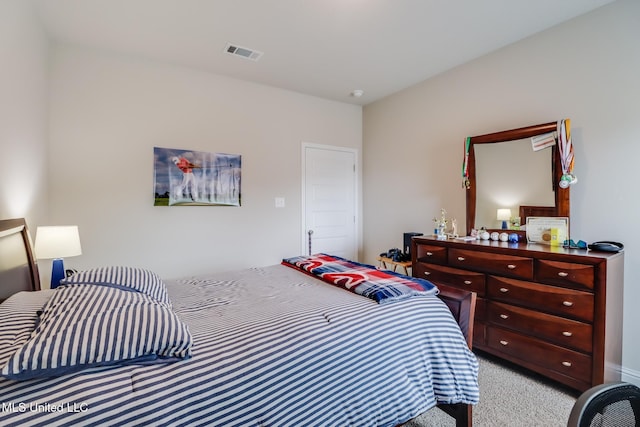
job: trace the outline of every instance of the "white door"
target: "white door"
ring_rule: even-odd
[[[344,148],[303,143],[302,147],[303,205],[303,220],[302,253],[307,255],[322,252],[357,261],[357,201],[356,197],[357,179],[356,150]]]

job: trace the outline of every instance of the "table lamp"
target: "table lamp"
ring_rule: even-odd
[[[511,210],[509,209],[498,209],[497,212],[497,220],[502,221],[502,229],[508,229],[507,220],[508,222],[511,218]]]
[[[51,279],[51,289],[56,288],[65,276],[65,272],[63,258],[81,255],[81,245],[77,226],[41,226],[37,228],[35,246],[36,257],[40,259],[53,259]]]

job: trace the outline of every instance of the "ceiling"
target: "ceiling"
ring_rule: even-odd
[[[425,80],[435,75],[606,4],[614,0],[130,0],[34,0],[46,31],[52,40],[170,63],[342,102],[364,105]],[[257,62],[225,53],[228,42],[264,53]],[[361,97],[352,96],[352,92],[358,89],[364,92]]]

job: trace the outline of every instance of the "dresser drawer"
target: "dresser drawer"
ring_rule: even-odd
[[[595,278],[594,273],[594,266],[590,265],[555,261],[545,260],[537,260],[536,276],[536,280],[548,283],[566,285],[571,284],[586,288],[590,290],[594,289]]]
[[[440,283],[475,292],[480,296],[485,296],[485,275],[482,273],[467,271],[434,264],[430,264],[419,262],[414,266],[413,277],[423,278],[433,282],[436,284]]]
[[[493,253],[480,251],[475,251],[459,249],[450,249],[448,253],[448,261],[451,266],[471,269],[513,277],[527,279],[533,279],[533,259],[531,258]]]
[[[434,263],[441,264],[446,264],[447,258],[447,247],[421,244],[416,244],[416,257],[418,262]]]
[[[560,347],[544,341],[504,329],[489,325],[486,329],[487,344],[490,348],[535,365],[587,383],[591,383],[592,358],[588,355]]]
[[[563,318],[527,309],[495,302],[487,302],[487,320],[491,323],[507,329],[513,329],[554,343],[563,346],[591,354],[593,347],[592,328],[591,324]]]
[[[547,313],[554,314],[588,322],[592,322],[594,317],[594,297],[591,293],[553,286],[494,276],[487,276],[487,294],[489,298],[504,302],[511,303],[542,311]]]

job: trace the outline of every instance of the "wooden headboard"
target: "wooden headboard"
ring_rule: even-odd
[[[16,219],[0,220],[0,302],[17,292],[22,291],[33,291],[40,290],[40,282],[38,268],[25,218]]]

